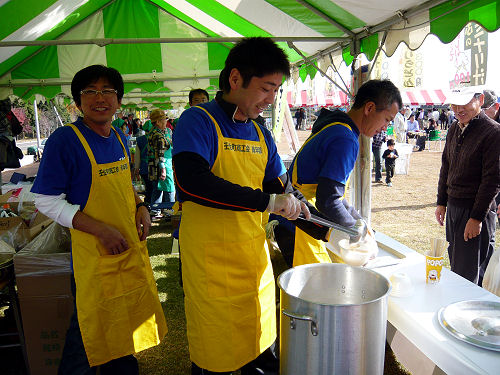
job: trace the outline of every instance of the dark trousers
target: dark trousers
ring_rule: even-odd
[[[446,238],[449,243],[448,253],[450,260],[451,270],[472,282],[481,285],[483,276],[494,249],[495,237],[495,212],[490,210],[483,222],[480,234],[474,238],[467,241],[464,240],[464,232],[466,224],[470,217],[470,213],[471,209],[461,207],[448,203],[446,215]]]
[[[60,364],[58,370],[58,375],[96,375],[98,367],[101,375],[138,375],[139,372],[137,359],[132,355],[125,356],[111,361],[96,367],[90,367],[88,361],[84,347],[77,317],[76,302],[76,287],[74,277],[71,275],[71,287],[72,293],[75,298],[74,312],[71,318],[70,325],[66,335],[66,339]]]
[[[372,146],[372,150],[374,158],[375,178],[376,181],[380,181],[382,179],[382,175],[381,156],[381,148]]]
[[[151,201],[153,185],[151,181],[149,181],[148,174],[142,174],[140,175],[144,182],[145,188],[145,202],[149,203],[151,204],[152,202]]]
[[[267,349],[255,359],[242,367],[241,370],[241,375],[278,375],[279,369],[279,361],[274,353],[274,349],[275,343],[269,348]],[[203,369],[192,363],[191,375],[230,375],[234,372],[214,372]]]
[[[390,164],[386,163],[385,165],[386,171],[386,183],[391,183],[392,176],[393,178],[394,176],[395,164]]]

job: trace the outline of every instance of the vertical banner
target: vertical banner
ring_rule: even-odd
[[[488,34],[480,25],[469,23],[464,29],[464,50],[471,50],[471,76],[470,82],[471,86],[484,85],[486,81],[487,71],[488,36]]]
[[[447,47],[449,50],[449,56],[448,60],[450,64],[449,74],[448,78],[449,84],[449,88],[452,90],[470,83],[471,69],[471,49],[465,49],[464,32],[462,31],[453,42],[450,43]]]

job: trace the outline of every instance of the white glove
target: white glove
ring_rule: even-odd
[[[500,250],[498,249],[493,252],[483,278],[482,287],[492,293],[500,297]]]

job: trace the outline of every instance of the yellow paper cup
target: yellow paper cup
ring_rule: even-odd
[[[426,260],[426,283],[433,284],[438,283],[441,277],[441,273],[442,269],[444,256],[436,257],[432,256],[425,254]]]

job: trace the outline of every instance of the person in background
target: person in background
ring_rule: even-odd
[[[302,121],[304,120],[305,116],[305,112],[303,108],[299,108],[295,113],[294,117],[296,118],[296,127],[295,125],[296,130],[298,130],[302,129]]]
[[[123,113],[121,112],[117,112],[116,116],[118,117],[116,119],[112,121],[112,126],[116,129],[122,130],[122,127],[125,122],[125,121],[123,118]]]
[[[209,95],[207,91],[203,89],[199,88],[198,89],[194,89],[189,92],[189,106],[192,107],[209,101]]]
[[[129,113],[127,116],[126,122],[128,127],[128,135],[132,136],[134,132],[134,115],[133,113]]]
[[[499,122],[500,112],[499,107],[500,109],[500,103],[498,103],[498,99],[494,91],[490,90],[485,90],[483,91],[484,97],[484,102],[481,108],[483,108],[482,109],[486,115],[497,122]]]
[[[302,213],[309,219],[308,208],[291,194],[284,194],[289,180],[270,132],[252,121],[273,102],[285,76],[289,77],[290,65],[286,55],[270,38],[255,37],[242,39],[230,51],[219,79],[220,89],[214,100],[188,109],[182,113],[174,134],[173,160],[178,197],[183,206],[179,243],[182,249],[181,254],[188,341],[193,374],[229,374],[241,368],[241,374],[278,374],[279,365],[272,348],[276,339],[276,315],[275,282],[263,225],[264,212],[277,213],[295,220]]]
[[[440,119],[440,114],[437,108],[433,108],[431,114],[430,112],[429,118],[431,118],[432,117],[436,123],[436,125],[438,125],[440,124],[439,117]]]
[[[442,156],[442,164],[439,177],[435,217],[439,224],[443,226],[446,219],[446,238],[449,243],[448,252],[452,271],[473,282],[480,285],[485,271],[494,248],[495,236],[495,198],[499,190],[500,182],[500,125],[485,114],[480,108],[484,103],[484,93],[475,91],[473,87],[454,90],[448,99],[457,119],[451,126],[448,132]]]
[[[439,116],[439,120],[441,124],[441,128],[444,130],[446,130],[448,127],[448,118],[447,111],[446,109],[442,109]]]
[[[58,373],[62,375],[73,374],[111,374],[138,375],[139,371],[135,353],[158,344],[167,332],[164,313],[159,300],[145,241],[151,224],[147,206],[134,191],[129,165],[129,153],[124,135],[111,126],[112,116],[120,106],[124,91],[123,79],[117,70],[100,65],[93,65],[76,72],[71,84],[71,91],[75,103],[84,116],[74,123],[56,129],[46,142],[44,153],[32,190],[38,210],[71,231],[72,278],[71,287],[75,300],[74,310],[67,333]]]
[[[499,106],[500,108],[500,103],[498,103],[498,99],[494,91],[490,90],[483,90],[484,98],[485,98],[482,107],[483,110],[486,115],[500,124],[499,116],[500,118],[500,113]],[[496,197],[496,203],[500,210],[500,192]],[[498,219],[500,225],[500,215]]]
[[[415,120],[415,116],[416,115],[412,114],[409,117],[408,121],[407,119],[407,133],[414,132],[419,132],[419,126],[418,121]]]
[[[448,114],[448,126],[452,126],[451,125],[455,120],[455,114],[452,108],[451,107],[448,111],[447,116]]]
[[[373,136],[372,146],[372,150],[374,158],[375,179],[375,183],[382,183],[382,177],[381,154],[382,156],[381,148],[383,143],[385,143],[387,136],[386,130],[383,130]]]
[[[134,121],[134,131],[133,136],[136,137],[143,135],[144,135],[144,133],[142,129],[142,122],[140,118],[135,118]]]
[[[134,169],[136,173],[142,180],[144,184],[145,190],[145,196],[144,201],[151,205],[152,183],[148,177],[148,142],[147,140],[148,132],[145,132],[145,134],[140,136],[136,139],[136,152],[134,162]]]
[[[404,108],[400,108],[399,112],[396,115],[394,119],[394,132],[396,139],[397,142],[402,143],[406,143],[406,139],[407,125],[406,120],[404,116],[405,110]]]
[[[387,142],[387,148],[383,153],[382,157],[385,161],[386,175],[386,183],[388,187],[392,187],[392,179],[394,176],[395,166],[396,160],[399,156],[397,151],[395,148],[395,144],[394,140],[390,139]]]
[[[148,177],[152,185],[151,200],[151,204],[165,203],[170,202],[175,200],[175,189],[173,189],[173,175],[171,159],[165,158],[165,153],[172,147],[171,134],[169,138],[166,133],[167,125],[167,118],[164,111],[160,109],[154,109],[150,115],[150,119],[153,126],[148,135]],[[151,212],[157,218],[161,217],[161,210],[154,210]],[[170,186],[170,190],[166,189]]]

